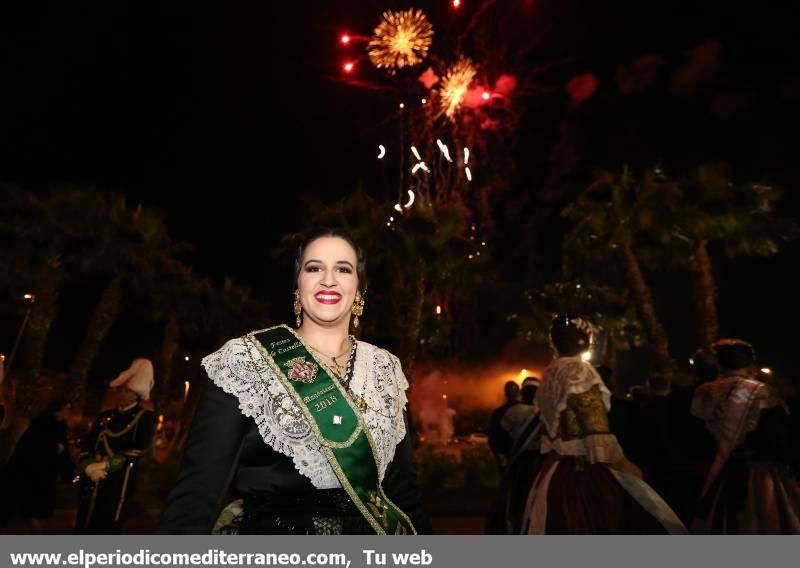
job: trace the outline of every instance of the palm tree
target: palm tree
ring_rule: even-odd
[[[20,280],[25,282],[35,298],[15,369],[19,384],[16,408],[20,416],[24,417],[30,414],[36,398],[38,375],[43,362],[49,330],[56,316],[58,300],[61,288],[69,273],[77,267],[91,247],[95,228],[95,212],[104,210],[103,196],[95,190],[70,187],[54,187],[48,195],[42,196],[5,185],[0,202],[3,212],[0,230],[4,235],[3,241],[12,243],[13,254],[24,259],[21,264],[29,268],[21,274]]]
[[[69,375],[71,397],[74,402],[80,399],[86,389],[86,383],[89,371],[98,351],[109,332],[120,310],[123,294],[132,281],[140,278],[145,271],[144,267],[155,261],[162,256],[171,254],[173,246],[168,236],[161,214],[156,211],[144,211],[141,206],[131,211],[126,205],[124,196],[120,194],[110,194],[107,211],[97,233],[96,248],[87,258],[85,263],[88,271],[111,275],[110,279],[93,311],[86,334],[72,362]]]
[[[627,167],[618,175],[602,171],[594,181],[562,214],[576,223],[565,238],[565,278],[569,278],[569,271],[583,267],[591,269],[611,260],[616,262],[626,286],[630,291],[640,321],[650,344],[654,351],[659,371],[666,375],[674,375],[676,366],[669,353],[669,341],[664,328],[657,316],[652,291],[646,281],[640,260],[637,255],[637,246],[643,227],[647,227],[657,215],[663,187],[659,179],[649,171],[639,180],[635,180]]]
[[[725,255],[731,258],[741,255],[769,256],[777,253],[781,242],[798,237],[798,224],[796,219],[777,216],[774,206],[780,197],[780,191],[771,185],[733,182],[725,164],[711,163],[702,165],[682,178],[671,180],[657,167],[647,174],[658,181],[659,190],[648,209],[658,213],[647,217],[647,222],[640,223],[640,244],[636,254],[647,267],[670,270],[681,269],[691,272],[697,337],[701,346],[708,347],[719,337],[719,325],[717,308],[717,292],[710,248],[717,243]]]

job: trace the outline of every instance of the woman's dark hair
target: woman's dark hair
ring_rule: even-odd
[[[573,315],[563,314],[558,314],[553,318],[550,330],[550,337],[553,345],[561,356],[577,355],[591,348],[591,328],[589,324],[582,319]]]
[[[306,249],[313,242],[321,238],[339,238],[347,242],[355,251],[357,260],[356,265],[356,272],[358,279],[358,288],[362,294],[366,293],[367,288],[366,265],[366,257],[362,248],[358,246],[352,237],[344,231],[335,228],[321,230],[310,234],[301,244],[298,248],[295,259],[294,268],[293,290],[297,287],[297,283],[301,269],[302,260]]]

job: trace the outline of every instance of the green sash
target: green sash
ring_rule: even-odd
[[[333,379],[325,367],[311,355],[300,338],[288,326],[282,325],[251,334],[260,352],[304,414],[339,481],[356,506],[377,534],[416,534],[416,530],[407,516],[385,496],[379,480],[377,456],[372,438],[366,425],[339,381]]]

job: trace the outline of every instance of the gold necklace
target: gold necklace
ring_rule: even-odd
[[[352,345],[344,350],[340,353],[336,355],[330,355],[319,350],[307,343],[308,347],[317,354],[322,356],[330,360],[332,364],[331,367],[335,374],[341,378],[344,377],[346,370],[346,366],[338,362],[337,359],[352,350]]]

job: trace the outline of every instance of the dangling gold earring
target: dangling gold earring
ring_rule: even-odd
[[[295,322],[298,329],[301,324],[302,304],[301,306],[300,295],[299,290],[296,290],[294,294],[294,313],[296,317]]]
[[[358,329],[359,325],[359,316],[363,315],[365,300],[363,296],[359,290],[356,293],[354,302],[351,309],[352,314],[355,316],[353,320],[353,327]]]

